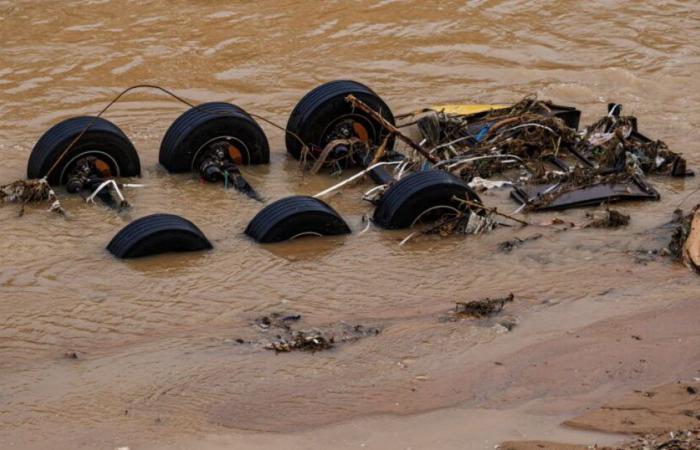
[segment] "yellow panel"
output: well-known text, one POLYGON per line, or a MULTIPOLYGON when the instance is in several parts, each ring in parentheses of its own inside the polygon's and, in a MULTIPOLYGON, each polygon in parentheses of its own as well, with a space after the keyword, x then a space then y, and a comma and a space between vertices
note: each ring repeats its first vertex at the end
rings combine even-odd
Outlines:
POLYGON ((443 111, 447 114, 462 115, 469 115, 486 112, 494 110, 504 109, 509 107, 509 105, 500 105, 478 104, 470 104, 466 105, 460 104, 449 104, 445 105, 436 105, 430 108, 437 111, 443 111))

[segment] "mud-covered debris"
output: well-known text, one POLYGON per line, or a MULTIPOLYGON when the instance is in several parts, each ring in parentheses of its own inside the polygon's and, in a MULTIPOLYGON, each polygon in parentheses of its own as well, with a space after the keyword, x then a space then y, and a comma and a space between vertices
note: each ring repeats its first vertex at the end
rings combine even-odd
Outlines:
POLYGON ((29 203, 33 203, 46 202, 51 203, 50 210, 61 214, 65 213, 55 193, 48 183, 43 180, 18 180, 14 182, 0 186, 0 203, 15 203, 20 204, 20 216, 24 211, 24 206, 29 203))
POLYGON ((700 429, 683 430, 647 435, 643 437, 639 437, 632 441, 624 444, 618 447, 603 447, 601 450, 638 450, 695 450, 700 449, 700 429))
POLYGON ((604 211, 596 211, 592 213, 586 213, 586 217, 590 219, 590 221, 584 225, 584 228, 617 228, 628 225, 630 221, 630 216, 613 209, 606 208, 604 211))
POLYGON ((483 318, 498 313, 503 310, 505 304, 514 301, 514 294, 510 293, 507 297, 492 299, 488 298, 480 300, 467 302, 457 302, 455 309, 452 314, 457 317, 466 317, 483 318))
POLYGON ((517 185, 511 193, 511 197, 522 204, 529 211, 559 210, 577 207, 592 206, 624 200, 659 200, 660 194, 640 176, 624 172, 612 173, 605 173, 600 170, 577 166, 569 172, 561 173, 546 172, 543 178, 533 178, 523 184, 517 185))
POLYGON ((273 350, 278 353, 283 352, 290 352, 296 350, 315 352, 332 348, 335 343, 335 337, 332 335, 326 335, 320 331, 314 330, 312 331, 293 331, 290 337, 286 337, 278 336, 277 340, 270 343, 265 346, 266 349, 273 350))
POLYGON ((668 249, 671 256, 677 260, 682 262, 700 273, 700 205, 697 205, 690 214, 684 215, 682 211, 678 210, 674 212, 674 221, 676 225, 671 238, 668 249))
MULTIPOLYGON (((330 349, 338 344, 354 342, 365 337, 375 336, 381 333, 381 327, 358 324, 350 324, 342 322, 325 326, 320 328, 304 329, 297 329, 298 322, 303 318, 298 314, 271 313, 271 314, 261 316, 255 319, 254 323, 260 332, 267 334, 274 332, 276 337, 272 340, 265 339, 264 348, 278 352, 305 351, 313 352, 330 349)), ((240 344, 253 342, 236 339, 236 342, 240 344)))
POLYGON ((288 334, 278 334, 276 340, 265 345, 265 349, 274 350, 277 352, 289 352, 297 350, 314 352, 333 348, 336 344, 355 342, 365 337, 376 336, 381 333, 381 328, 373 326, 367 326, 359 324, 355 325, 351 325, 341 322, 340 324, 321 330, 317 329, 296 331, 290 330, 288 334))
POLYGON ((499 251, 504 253, 508 253, 521 246, 528 242, 540 239, 544 236, 540 233, 524 238, 519 238, 517 237, 513 239, 499 243, 498 246, 499 251))

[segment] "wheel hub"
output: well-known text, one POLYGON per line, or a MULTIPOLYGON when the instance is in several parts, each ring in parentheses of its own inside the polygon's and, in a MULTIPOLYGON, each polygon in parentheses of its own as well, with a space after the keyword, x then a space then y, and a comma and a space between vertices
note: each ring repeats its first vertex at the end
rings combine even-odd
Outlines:
POLYGON ((77 193, 88 187, 112 177, 112 173, 111 166, 103 160, 94 156, 87 156, 77 160, 71 170, 69 171, 66 183, 66 188, 69 193, 77 193))

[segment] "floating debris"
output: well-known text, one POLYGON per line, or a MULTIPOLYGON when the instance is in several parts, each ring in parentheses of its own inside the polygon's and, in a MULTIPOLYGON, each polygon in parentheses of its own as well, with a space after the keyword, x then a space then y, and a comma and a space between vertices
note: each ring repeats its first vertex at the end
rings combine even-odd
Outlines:
POLYGON ((467 302, 457 302, 454 310, 450 313, 456 317, 467 317, 482 318, 501 312, 506 304, 514 301, 514 294, 510 293, 507 297, 492 299, 488 298, 480 300, 467 302))
MULTIPOLYGON (((680 154, 671 151, 663 141, 654 141, 638 132, 636 116, 620 116, 622 105, 610 104, 608 114, 583 130, 578 132, 580 112, 574 108, 561 106, 530 96, 511 106, 462 114, 459 107, 428 110, 418 121, 418 129, 430 155, 440 161, 436 165, 458 175, 476 188, 501 187, 503 182, 483 180, 512 169, 521 168, 526 172, 514 185, 512 197, 528 210, 564 209, 632 199, 659 199, 659 193, 642 178, 649 174, 679 176, 694 175, 686 167, 686 162, 680 154)), ((408 169, 419 170, 426 163, 422 151, 408 155, 408 169)))
POLYGON ((528 242, 532 241, 537 240, 543 237, 543 235, 538 233, 538 234, 533 235, 522 239, 517 237, 511 240, 501 242, 498 246, 499 251, 504 253, 508 253, 521 246, 528 242))
POLYGON ((584 225, 584 228, 617 228, 628 225, 630 221, 630 216, 622 213, 616 210, 612 210, 607 208, 603 211, 598 211, 591 213, 586 213, 586 217, 592 219, 588 223, 584 225))
POLYGON ((23 215, 24 211, 24 206, 29 203, 49 202, 51 205, 49 211, 65 214, 65 213, 55 193, 48 183, 44 178, 40 180, 20 180, 4 185, 0 185, 0 203, 20 203, 20 209, 19 216, 23 215))

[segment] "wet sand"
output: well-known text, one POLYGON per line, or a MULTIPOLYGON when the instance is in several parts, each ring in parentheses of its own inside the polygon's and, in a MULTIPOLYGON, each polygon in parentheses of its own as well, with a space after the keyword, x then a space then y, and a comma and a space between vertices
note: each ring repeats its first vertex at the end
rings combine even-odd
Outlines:
MULTIPOLYGON (((262 205, 214 185, 202 185, 190 174, 170 176, 158 164, 158 147, 166 129, 185 108, 153 93, 137 93, 117 105, 107 116, 125 131, 139 151, 146 188, 127 192, 133 209, 125 215, 66 196, 67 220, 30 207, 21 219, 12 205, 0 208, 4 237, 0 242, 0 443, 2 448, 296 448, 490 448, 503 441, 543 439, 582 444, 618 442, 623 436, 574 431, 559 425, 632 390, 698 377, 698 276, 679 264, 644 253, 666 247, 671 231, 665 224, 679 205, 689 210, 698 200, 699 179, 650 178, 663 197, 660 202, 624 203, 618 209, 632 217, 630 226, 617 230, 502 229, 481 237, 418 240, 399 248, 407 232, 361 231, 372 206, 359 199, 372 184, 365 182, 329 199, 354 230, 351 236, 262 247, 246 239, 241 232, 262 205), (118 262, 103 247, 129 221, 154 212, 178 213, 194 221, 215 243, 213 252, 118 262), (301 314, 304 328, 348 322, 382 326, 382 334, 320 353, 275 354, 264 349, 253 319, 276 311, 301 314), (444 323, 439 320, 456 302, 510 294, 517 299, 495 318, 444 323), (545 234, 507 255, 495 250, 502 240, 545 234), (498 324, 505 319, 518 324, 510 333, 498 324)), ((444 2, 437 5, 420 2, 165 2, 83 1, 0 1, 0 183, 23 177, 31 148, 41 134, 57 121, 78 114, 94 114, 121 89, 142 82, 161 84, 196 102, 229 101, 283 124, 297 100, 322 81, 351 77, 372 86, 397 113, 440 102, 510 102, 532 93, 583 109, 583 124, 596 120, 614 100, 639 117, 641 131, 683 153, 692 169, 700 168, 700 81, 700 8, 687 2, 590 2, 575 6, 553 1, 444 2)), ((263 123, 272 150, 270 167, 244 168, 246 178, 270 201, 294 193, 312 194, 338 181, 327 174, 302 178, 278 130, 263 123)), ((507 212, 516 208, 505 190, 484 194, 484 201, 507 212)), ((585 209, 557 214, 567 220, 583 221, 585 209)), ((545 223, 553 214, 532 214, 527 219, 545 223)))

